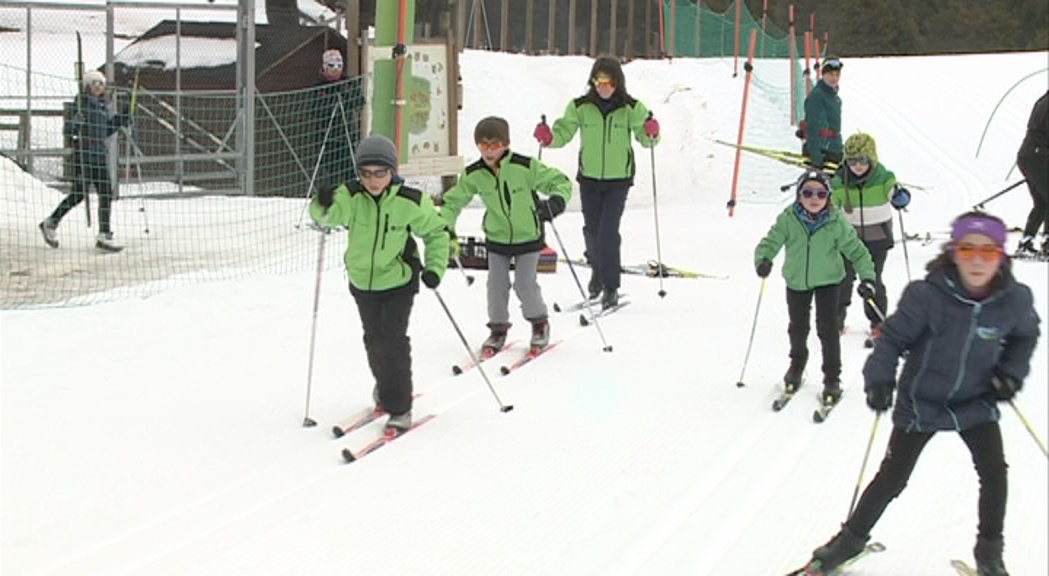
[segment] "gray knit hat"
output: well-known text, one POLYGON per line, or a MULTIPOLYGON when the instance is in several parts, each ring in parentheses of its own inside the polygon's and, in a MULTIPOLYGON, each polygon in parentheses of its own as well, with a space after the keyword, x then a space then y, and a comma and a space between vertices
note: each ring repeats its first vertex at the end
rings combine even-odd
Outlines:
POLYGON ((356 162, 358 166, 367 165, 382 166, 390 168, 396 171, 398 164, 398 157, 396 149, 392 141, 381 135, 371 135, 360 141, 357 148, 356 162))

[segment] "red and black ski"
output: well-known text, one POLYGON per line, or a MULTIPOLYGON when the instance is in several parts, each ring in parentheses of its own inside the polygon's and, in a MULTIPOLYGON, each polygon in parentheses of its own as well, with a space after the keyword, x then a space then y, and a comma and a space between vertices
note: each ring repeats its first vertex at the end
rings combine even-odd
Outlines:
POLYGON ((367 455, 372 453, 400 437, 434 419, 437 415, 431 414, 414 421, 408 429, 403 431, 390 427, 385 427, 383 431, 382 435, 355 451, 345 447, 341 452, 343 458, 346 463, 354 462, 367 455))
POLYGON ((559 340, 549 344, 544 347, 534 347, 530 346, 527 351, 512 363, 508 365, 504 365, 500 367, 500 373, 505 376, 523 366, 559 345, 563 341, 559 340))

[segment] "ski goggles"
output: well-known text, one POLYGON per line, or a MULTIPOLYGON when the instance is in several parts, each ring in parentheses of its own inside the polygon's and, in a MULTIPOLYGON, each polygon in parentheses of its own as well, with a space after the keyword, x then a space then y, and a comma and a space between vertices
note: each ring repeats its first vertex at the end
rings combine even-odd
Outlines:
POLYGON ((1002 247, 994 244, 976 245, 967 243, 957 244, 954 250, 956 258, 965 261, 972 261, 975 257, 983 261, 989 263, 993 262, 1001 258, 1003 251, 1002 247))
POLYGON ((88 87, 93 88, 101 87, 105 87, 106 83, 104 82, 106 81, 94 80, 87 83, 88 87))
POLYGON ((863 155, 847 158, 846 161, 849 166, 866 165, 870 165, 871 161, 870 156, 863 155))
POLYGON ((325 62, 324 67, 329 70, 339 70, 343 69, 343 64, 341 63, 336 62, 332 62, 330 63, 326 63, 325 62))
POLYGON ((826 199, 829 195, 829 191, 821 187, 803 187, 801 190, 802 197, 807 198, 811 198, 815 197, 821 199, 826 199))
POLYGON ((358 176, 362 179, 379 178, 384 178, 390 174, 390 169, 385 167, 373 169, 359 168, 357 171, 358 176))
POLYGON ((611 78, 603 76, 599 76, 601 77, 596 77, 591 80, 592 85, 596 88, 609 88, 613 89, 617 86, 611 78))
POLYGON ((843 63, 838 59, 829 59, 831 60, 824 61, 821 67, 821 71, 840 71, 843 67, 843 63))
POLYGON ((496 141, 483 141, 475 143, 481 152, 497 151, 502 149, 506 146, 504 143, 496 141))

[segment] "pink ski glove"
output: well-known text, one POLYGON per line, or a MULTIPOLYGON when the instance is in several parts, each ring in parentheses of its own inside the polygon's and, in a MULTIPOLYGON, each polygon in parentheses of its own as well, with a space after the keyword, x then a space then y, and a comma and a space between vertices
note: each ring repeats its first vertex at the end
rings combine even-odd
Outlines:
POLYGON ((550 145, 553 141, 553 135, 549 125, 544 122, 540 122, 536 127, 533 135, 540 145, 546 147, 550 145))
POLYGON ((654 139, 658 137, 660 132, 660 127, 658 121, 653 117, 649 117, 644 123, 643 129, 647 137, 651 139, 654 139))

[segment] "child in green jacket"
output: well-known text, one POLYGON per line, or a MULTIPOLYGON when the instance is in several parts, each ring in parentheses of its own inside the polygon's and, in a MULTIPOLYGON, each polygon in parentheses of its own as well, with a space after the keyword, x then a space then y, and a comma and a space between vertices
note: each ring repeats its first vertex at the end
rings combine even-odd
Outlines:
POLYGON ((389 413, 387 432, 398 433, 410 428, 413 391, 410 340, 407 333, 411 309, 420 281, 432 290, 438 286, 447 266, 449 240, 445 226, 428 195, 406 186, 397 174, 397 152, 393 143, 384 136, 373 135, 361 140, 357 148, 357 180, 346 184, 327 185, 320 188, 310 206, 311 217, 324 227, 347 227, 348 241, 344 258, 349 278, 349 289, 356 302, 362 323, 368 362, 376 382, 373 395, 377 408, 389 413), (413 235, 423 239, 425 261, 421 262, 413 235))
POLYGON ((764 279, 770 274, 773 260, 783 246, 786 250, 782 274, 787 284, 788 332, 790 343, 790 366, 784 377, 784 387, 793 393, 801 384, 803 372, 808 358, 807 339, 810 328, 810 312, 813 298, 816 306, 816 330, 822 346, 824 386, 823 401, 829 404, 837 402, 841 395, 840 378, 841 368, 840 335, 836 325, 838 287, 845 275, 842 255, 851 262, 862 280, 857 291, 865 300, 874 296, 874 269, 870 255, 852 228, 830 204, 830 180, 821 170, 807 170, 797 181, 797 199, 779 215, 774 224, 755 249, 755 263, 758 276, 764 279))
POLYGON ((543 222, 551 220, 563 212, 571 196, 571 182, 565 174, 535 159, 511 152, 508 122, 502 118, 488 117, 481 120, 475 128, 474 138, 482 157, 465 168, 455 186, 444 193, 441 214, 450 230, 454 229, 459 214, 475 195, 480 196, 486 210, 483 220, 488 260, 487 296, 490 334, 482 346, 482 354, 491 355, 503 348, 510 325, 509 318, 510 264, 514 263, 514 279, 512 286, 520 301, 523 315, 532 325, 531 346, 536 350, 549 344, 549 327, 547 311, 537 280, 537 269, 540 251, 545 247, 543 222), (545 201, 537 197, 537 191, 549 196, 545 201))
POLYGON ((555 121, 552 128, 543 121, 536 128, 533 134, 542 147, 559 148, 568 144, 578 131, 580 135, 579 165, 577 177, 584 220, 583 230, 587 260, 592 270, 588 290, 591 300, 601 296, 602 308, 610 308, 618 304, 621 276, 620 223, 628 193, 633 184, 636 167, 632 139, 647 148, 654 147, 660 141, 660 126, 647 107, 628 93, 622 68, 617 58, 605 56, 596 59, 589 74, 586 93, 568 103, 561 117, 555 121))

